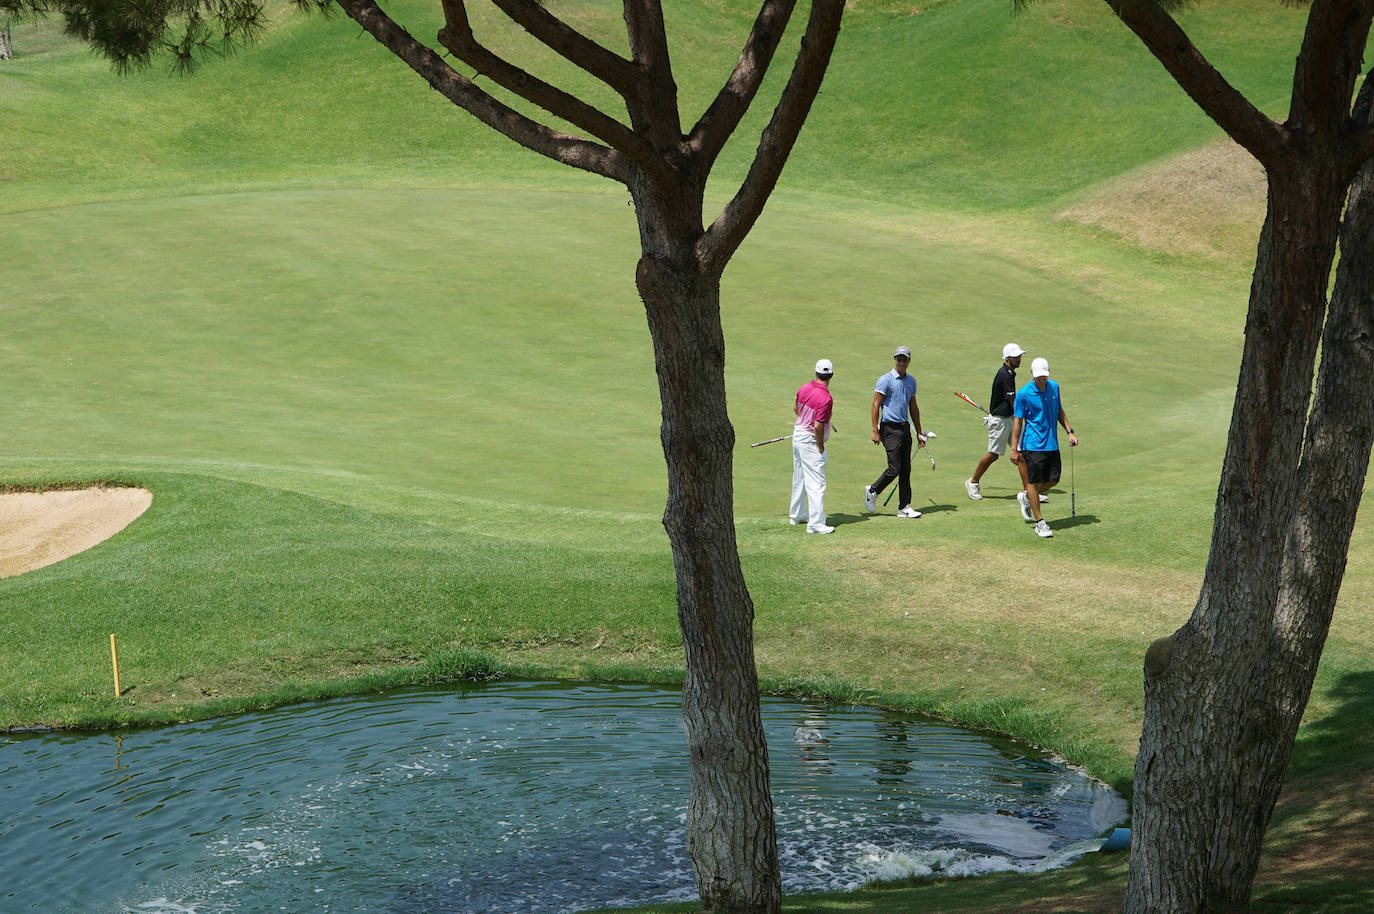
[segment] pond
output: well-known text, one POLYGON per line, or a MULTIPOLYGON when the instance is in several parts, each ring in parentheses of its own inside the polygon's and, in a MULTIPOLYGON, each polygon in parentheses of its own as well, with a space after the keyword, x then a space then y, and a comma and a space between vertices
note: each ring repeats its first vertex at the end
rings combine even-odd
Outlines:
MULTIPOLYGON (((564 912, 696 897, 683 834, 689 776, 677 691, 646 685, 512 681, 348 698, 165 728, 108 733, 0 735, 0 911, 150 914, 291 911, 439 914, 564 912)), ((850 889, 878 877, 1041 870, 1063 864, 1102 843, 1093 839, 1125 818, 1125 801, 1104 786, 1022 744, 900 713, 867 707, 831 707, 764 699, 785 892, 850 889)))

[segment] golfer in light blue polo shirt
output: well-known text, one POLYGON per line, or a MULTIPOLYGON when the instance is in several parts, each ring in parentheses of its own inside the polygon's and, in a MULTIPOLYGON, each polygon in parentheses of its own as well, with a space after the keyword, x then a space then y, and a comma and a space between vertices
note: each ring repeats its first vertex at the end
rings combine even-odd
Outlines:
POLYGON ((899 345, 893 353, 894 369, 877 379, 871 412, 873 442, 882 444, 887 452, 888 466, 876 481, 865 489, 865 507, 870 514, 877 511, 877 496, 895 479, 898 483, 899 507, 897 515, 904 518, 919 518, 922 514, 910 506, 911 494, 910 474, 912 443, 911 426, 915 427, 918 446, 924 446, 925 440, 916 398, 917 382, 907 371, 911 355, 908 347, 899 345))

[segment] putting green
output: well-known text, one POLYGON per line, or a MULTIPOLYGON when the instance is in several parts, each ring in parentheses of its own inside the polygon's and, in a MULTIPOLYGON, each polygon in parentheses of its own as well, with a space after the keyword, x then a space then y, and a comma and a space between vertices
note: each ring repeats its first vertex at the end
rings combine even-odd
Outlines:
MULTIPOLYGON (((503 502, 633 514, 660 512, 664 485, 650 344, 631 278, 637 251, 632 218, 619 195, 463 190, 334 190, 156 198, 31 211, 9 217, 4 262, 12 301, 3 347, 10 392, 0 409, 10 462, 98 459, 111 465, 199 472, 272 483, 284 473, 376 507, 376 488, 410 489, 503 502)), ((818 356, 835 361, 838 435, 832 445, 831 480, 840 506, 878 471, 867 431, 872 386, 898 341, 913 346, 925 423, 938 431, 936 475, 921 478, 922 500, 951 501, 983 447, 977 414, 951 395, 958 388, 982 400, 1005 339, 1049 358, 1084 437, 1085 496, 1100 510, 1114 499, 1113 464, 1150 452, 1152 483, 1193 474, 1192 444, 1220 441, 1233 382, 1225 319, 1139 312, 1056 276, 977 249, 930 243, 889 224, 819 223, 807 208, 777 205, 731 265, 723 290, 731 416, 738 433, 737 502, 740 518, 781 516, 791 464, 786 442, 754 451, 744 446, 790 428, 792 394, 818 356), (1160 375, 1172 382, 1151 395, 1152 425, 1110 414, 1160 375), (1148 364, 1136 357, 1145 338, 1154 343, 1148 364)))

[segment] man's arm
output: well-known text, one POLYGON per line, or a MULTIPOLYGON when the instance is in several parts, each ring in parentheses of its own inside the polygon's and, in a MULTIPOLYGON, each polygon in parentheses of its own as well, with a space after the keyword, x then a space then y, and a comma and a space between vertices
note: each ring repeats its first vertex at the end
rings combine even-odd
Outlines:
POLYGON ((881 391, 875 391, 871 409, 872 439, 873 443, 880 443, 881 439, 879 430, 880 412, 885 396, 881 391))
POLYGON ((1077 446, 1078 440, 1070 424, 1065 411, 1061 406, 1059 411, 1058 420, 1069 436, 1070 447, 1077 446))
POLYGON ((1009 445, 1009 458, 1014 463, 1020 463, 1020 444, 1025 425, 1025 421, 1023 417, 1018 416, 1013 419, 1013 425, 1009 445))
POLYGON ((825 450, 825 422, 815 421, 812 425, 812 429, 818 451, 823 454, 825 450))
POLYGON ((924 446, 925 440, 916 396, 913 395, 910 399, 908 404, 910 419, 914 429, 916 430, 918 447, 924 446))

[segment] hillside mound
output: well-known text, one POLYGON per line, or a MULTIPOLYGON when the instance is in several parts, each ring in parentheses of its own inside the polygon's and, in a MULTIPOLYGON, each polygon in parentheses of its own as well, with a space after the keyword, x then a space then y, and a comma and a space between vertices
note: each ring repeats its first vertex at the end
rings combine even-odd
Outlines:
POLYGON ((1247 152, 1226 137, 1205 146, 1134 171, 1105 185, 1100 192, 1057 213, 1056 217, 1108 231, 1145 248, 1172 255, 1185 255, 1253 263, 1259 232, 1265 215, 1266 189, 1263 169, 1247 152))
POLYGON ((0 577, 13 576, 55 563, 92 547, 121 531, 146 510, 152 502, 152 493, 146 489, 93 487, 79 490, 57 490, 0 494, 0 577))

